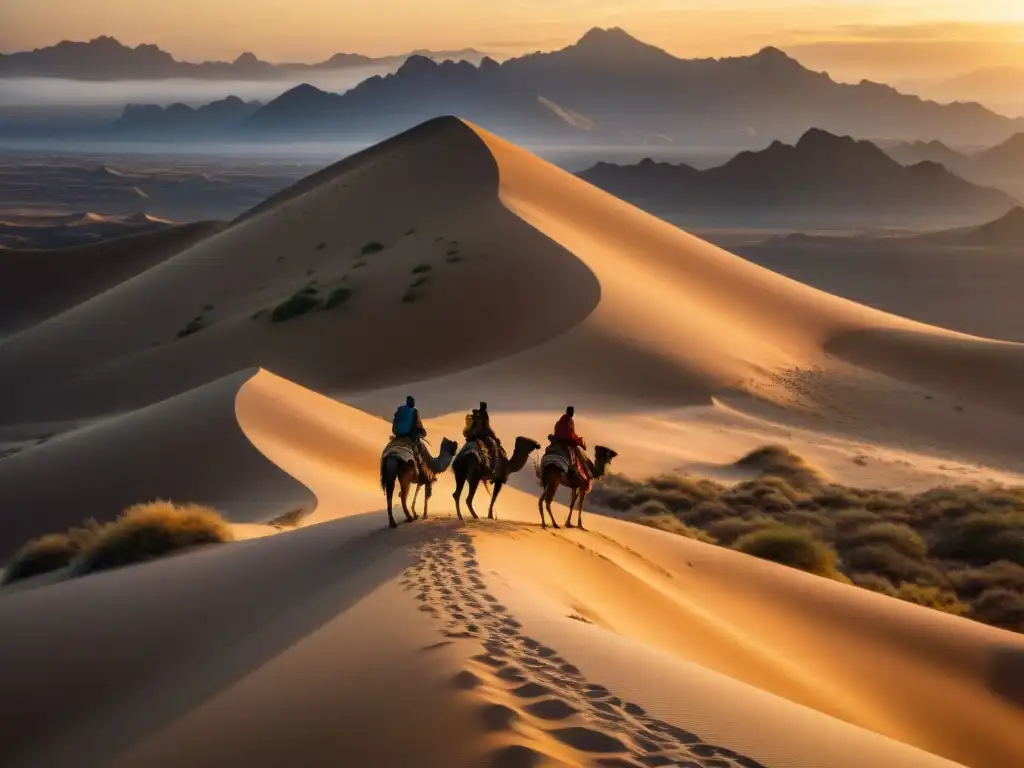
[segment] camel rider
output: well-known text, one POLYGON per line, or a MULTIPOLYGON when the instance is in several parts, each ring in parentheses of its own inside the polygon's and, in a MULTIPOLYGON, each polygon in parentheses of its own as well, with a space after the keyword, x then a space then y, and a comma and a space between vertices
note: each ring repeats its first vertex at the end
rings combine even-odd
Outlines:
POLYGON ((556 423, 552 437, 553 442, 566 446, 574 458, 579 469, 588 473, 592 479, 593 474, 589 460, 584 451, 587 443, 576 433, 574 423, 574 415, 575 411, 573 406, 568 406, 565 412, 556 423))
POLYGON ((403 437, 411 439, 422 457, 424 453, 424 448, 421 441, 425 438, 427 433, 423 425, 413 397, 407 396, 405 404, 399 406, 394 415, 392 425, 392 431, 395 438, 403 437))
POLYGON ((495 452, 495 469, 499 468, 498 463, 505 458, 503 449, 499 439, 490 426, 489 415, 486 402, 480 402, 479 408, 473 410, 467 420, 467 425, 464 431, 464 436, 468 441, 477 440, 490 441, 495 452))

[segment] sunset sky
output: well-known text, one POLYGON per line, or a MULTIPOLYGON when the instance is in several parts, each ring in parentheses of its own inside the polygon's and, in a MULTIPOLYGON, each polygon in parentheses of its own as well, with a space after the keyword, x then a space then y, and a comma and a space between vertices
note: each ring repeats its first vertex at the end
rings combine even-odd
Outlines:
POLYGON ((341 50, 376 55, 424 47, 439 49, 471 46, 504 55, 565 46, 591 26, 621 26, 635 36, 682 56, 715 56, 748 53, 770 44, 785 48, 809 65, 841 77, 868 76, 913 77, 962 71, 983 65, 1024 65, 1024 0, 889 0, 872 3, 855 0, 486 0, 173 0, 0 0, 0 50, 11 51, 49 45, 61 39, 87 39, 107 33, 129 44, 156 43, 184 60, 229 59, 247 50, 269 60, 319 60, 341 50))

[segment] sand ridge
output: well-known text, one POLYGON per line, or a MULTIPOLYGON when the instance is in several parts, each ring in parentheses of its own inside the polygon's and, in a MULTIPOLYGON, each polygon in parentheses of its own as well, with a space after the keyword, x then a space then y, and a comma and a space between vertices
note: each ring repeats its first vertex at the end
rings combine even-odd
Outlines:
POLYGON ((114 766, 327 763, 341 755, 357 764, 771 767, 1008 766, 1024 750, 1015 682, 1024 646, 1018 636, 650 529, 587 513, 589 532, 537 531, 536 481, 529 463, 500 498, 497 521, 454 524, 450 471, 439 478, 429 521, 385 531, 378 462, 394 407, 409 393, 417 396, 433 443, 459 436, 465 410, 486 399, 507 445, 518 433, 542 440, 567 402, 580 408, 579 428, 590 441, 619 449, 623 471, 638 475, 701 462, 713 473, 764 436, 798 435, 808 446, 827 444, 837 477, 859 452, 923 462, 917 473, 863 469, 864 480, 938 478, 941 450, 967 452, 958 439, 982 440, 990 423, 1003 422, 991 450, 1007 457, 1000 473, 981 467, 977 478, 1011 479, 1021 411, 1016 392, 1024 346, 967 336, 855 304, 776 275, 642 213, 473 125, 438 119, 328 168, 171 257, 0 342, 0 426, 23 431, 43 421, 85 420, 84 426, 0 459, 0 507, 5 551, 26 538, 157 495, 216 504, 255 539, 94 577, 40 582, 0 597, 0 654, 9 705, 32 700, 0 747, 0 762, 28 766, 61 764, 77 754, 114 766), (318 297, 348 286, 348 303, 271 324, 266 310, 315 281, 318 297), (825 395, 842 391, 845 412, 876 423, 903 406, 883 394, 923 400, 889 435, 843 425, 825 395), (36 684, 72 635, 92 651, 60 657, 64 698, 51 703, 36 684), (298 508, 300 529, 273 535, 261 524, 298 508), (207 325, 178 339, 176 335, 199 312, 207 325), (888 443, 896 431, 916 439, 888 443))

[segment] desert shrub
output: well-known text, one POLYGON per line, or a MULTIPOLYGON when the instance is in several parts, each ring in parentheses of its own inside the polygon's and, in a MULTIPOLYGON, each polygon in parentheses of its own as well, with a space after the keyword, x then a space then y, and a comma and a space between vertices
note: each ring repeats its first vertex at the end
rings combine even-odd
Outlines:
POLYGON ((857 508, 839 511, 833 517, 833 527, 836 532, 840 536, 861 527, 878 522, 882 519, 877 512, 866 510, 868 509, 857 508))
POLYGON ((907 557, 917 559, 925 558, 927 547, 920 533, 905 525, 887 522, 878 522, 863 527, 857 528, 842 535, 839 542, 840 548, 855 548, 867 545, 882 544, 907 557))
POLYGON ((750 555, 828 578, 837 578, 837 554, 826 544, 805 531, 776 525, 744 535, 733 544, 733 549, 750 555))
POLYGON ((757 449, 749 453, 734 463, 734 467, 753 472, 763 476, 769 475, 786 479, 793 487, 800 488, 812 487, 821 484, 823 479, 820 474, 805 462, 803 458, 783 446, 769 445, 757 449))
POLYGON ((959 595, 968 598, 975 598, 985 591, 994 588, 1011 590, 1024 595, 1024 566, 1006 561, 1000 561, 978 568, 953 569, 948 575, 951 583, 959 595))
POLYGON ((419 264, 412 269, 412 274, 416 275, 419 274, 423 274, 431 271, 432 269, 431 265, 427 264, 419 264))
POLYGON ((648 516, 652 515, 661 516, 671 515, 669 509, 661 502, 654 499, 650 499, 637 508, 637 513, 642 516, 648 516))
POLYGON ((384 248, 384 245, 379 242, 371 241, 364 245, 361 250, 361 254, 365 256, 381 252, 384 248))
POLYGON ((851 582, 859 587, 892 597, 896 596, 896 587, 886 578, 877 574, 871 573, 855 573, 851 575, 851 582))
POLYGON ((1019 632, 1024 632, 1024 593, 1018 590, 996 587, 983 592, 971 605, 971 613, 973 617, 980 621, 1004 628, 1019 632))
POLYGON ((352 289, 343 287, 334 290, 328 297, 324 304, 324 308, 331 309, 341 305, 347 302, 352 297, 353 293, 352 289))
POLYGON ((873 573, 886 577, 895 583, 912 582, 929 585, 946 585, 948 580, 939 569, 927 563, 909 557, 885 543, 871 543, 848 550, 842 550, 842 561, 845 569, 852 572, 873 573))
POLYGON ((966 615, 970 610, 969 606, 960 601, 954 591, 934 586, 925 586, 917 584, 903 583, 896 588, 895 597, 908 602, 959 616, 966 615))
POLYGON ((80 527, 75 527, 64 533, 48 534, 29 541, 17 551, 6 565, 0 585, 4 585, 63 568, 69 565, 96 537, 100 528, 94 521, 88 521, 80 527))
POLYGON ((206 327, 205 322, 201 315, 190 320, 188 324, 177 333, 177 338, 184 338, 200 331, 206 327))
POLYGON ((716 499, 708 499, 700 502, 687 512, 684 517, 687 523, 705 528, 712 523, 731 516, 735 513, 728 505, 716 499))
POLYGON ((310 312, 319 305, 315 290, 310 291, 311 286, 307 286, 294 294, 283 302, 274 307, 270 316, 272 322, 283 322, 310 312))
POLYGON ((165 500, 133 506, 124 512, 117 520, 102 527, 95 538, 84 547, 74 566, 74 572, 84 574, 147 561, 200 545, 233 541, 233 535, 227 523, 212 509, 196 505, 179 506, 165 500))
POLYGON ((404 293, 402 298, 402 302, 408 304, 416 303, 420 299, 420 295, 416 290, 409 289, 404 293))
POLYGON ((1024 512, 980 512, 966 515, 942 527, 939 538, 932 547, 932 553, 938 557, 959 560, 974 565, 982 565, 1001 560, 1006 560, 1024 566, 1024 512))
POLYGON ((409 287, 410 289, 414 289, 422 286, 429 282, 429 275, 422 275, 411 283, 409 287))
POLYGON ((724 545, 730 546, 738 539, 749 534, 778 525, 774 520, 765 516, 756 515, 751 517, 732 517, 713 522, 705 526, 705 530, 724 545))

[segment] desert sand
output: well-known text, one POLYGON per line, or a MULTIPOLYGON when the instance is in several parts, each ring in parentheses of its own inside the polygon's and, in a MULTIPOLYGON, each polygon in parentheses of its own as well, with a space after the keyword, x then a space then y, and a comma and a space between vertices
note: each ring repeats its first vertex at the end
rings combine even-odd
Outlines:
POLYGON ((102 283, 87 300, 55 286, 51 312, 0 337, 0 449, 0 549, 5 557, 27 538, 159 496, 216 505, 235 525, 240 542, 84 578, 42 577, 0 591, 0 690, 5 712, 0 763, 13 766, 93 765, 622 766, 657 765, 836 768, 1017 765, 1024 750, 1024 639, 1017 635, 655 530, 587 512, 587 531, 540 530, 532 465, 517 476, 498 504, 498 520, 455 521, 450 472, 440 476, 427 519, 387 531, 378 468, 393 408, 415 393, 433 444, 458 436, 466 410, 487 399, 498 435, 544 437, 566 403, 578 407, 577 427, 590 443, 615 447, 617 471, 639 478, 672 468, 721 477, 745 450, 784 441, 838 481, 891 488, 922 488, 945 482, 1021 481, 1023 345, 944 329, 825 293, 748 262, 623 203, 475 126, 444 117, 327 168, 233 222, 116 284, 102 283), (273 323, 268 310, 304 288, 324 300, 342 287, 350 292, 341 304, 273 323), (300 509, 299 529, 280 532, 269 521, 300 509), (197 317, 200 330, 178 336, 197 317))

